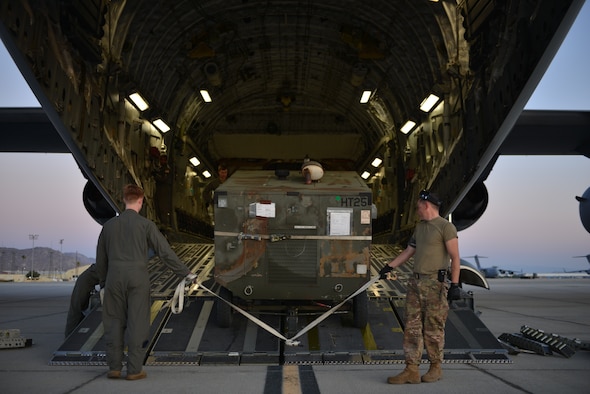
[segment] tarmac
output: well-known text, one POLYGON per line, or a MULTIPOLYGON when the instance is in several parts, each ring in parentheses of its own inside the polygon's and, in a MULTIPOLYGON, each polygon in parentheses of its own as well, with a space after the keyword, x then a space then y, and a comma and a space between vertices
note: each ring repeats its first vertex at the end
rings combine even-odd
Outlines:
MULTIPOLYGON (((143 393, 294 393, 389 393, 399 391, 407 393, 520 393, 590 393, 590 351, 579 349, 569 358, 559 354, 543 355, 527 352, 510 355, 510 363, 443 364, 443 379, 437 382, 397 386, 386 384, 387 377, 400 373, 404 364, 370 365, 343 364, 267 366, 269 365, 146 366, 147 378, 142 380, 106 379, 107 369, 103 366, 49 366, 49 360, 64 340, 64 328, 73 282, 0 283, 0 330, 19 329, 23 337, 32 340, 32 345, 23 348, 0 349, 0 392, 5 394, 20 393, 102 393, 106 392, 143 393)), ((590 279, 502 279, 490 279, 490 290, 468 286, 464 288, 474 292, 475 309, 481 313, 480 318, 494 335, 518 333, 524 325, 586 343, 590 342, 590 279)), ((423 374, 429 365, 421 365, 420 369, 423 374)))

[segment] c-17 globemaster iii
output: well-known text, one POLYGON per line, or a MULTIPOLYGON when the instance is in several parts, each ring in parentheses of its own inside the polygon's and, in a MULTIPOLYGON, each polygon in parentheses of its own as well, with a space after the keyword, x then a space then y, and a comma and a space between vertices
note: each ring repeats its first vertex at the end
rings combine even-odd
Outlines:
MULTIPOLYGON (((367 280, 408 241, 417 218, 414 207, 420 189, 435 190, 444 202, 440 210, 461 230, 475 223, 487 207, 488 195, 484 182, 499 154, 590 154, 587 137, 588 115, 584 112, 522 111, 584 2, 580 0, 503 1, 360 1, 344 0, 312 1, 140 1, 6 1, 0 5, 0 36, 43 109, 0 109, 3 138, 2 151, 71 152, 88 182, 82 194, 87 211, 99 223, 104 223, 123 209, 121 190, 126 183, 140 184, 146 192, 144 215, 156 222, 180 254, 199 263, 204 277, 212 277, 214 219, 202 193, 221 163, 232 173, 239 171, 275 171, 302 178, 300 196, 322 180, 307 182, 303 165, 306 157, 320 164, 325 173, 355 172, 370 192, 369 216, 359 212, 370 224, 370 259, 367 267, 354 272, 367 280), (556 123, 569 125, 557 134, 556 123)), ((372 299, 403 299, 403 285, 388 284, 368 291, 372 299)), ((312 237, 342 237, 341 232, 327 233, 328 225, 305 229, 312 237)), ((483 276, 467 269, 461 281, 486 286, 483 276)), ((156 281, 152 297, 165 297, 168 287, 156 281)), ((333 221, 349 218, 344 211, 331 210, 333 221)), ((316 270, 311 270, 305 286, 314 285, 316 270)), ((259 242, 270 243, 272 234, 262 233, 259 242)), ((280 243, 288 248, 290 240, 285 237, 280 243)), ((199 313, 209 308, 203 303, 199 313)))

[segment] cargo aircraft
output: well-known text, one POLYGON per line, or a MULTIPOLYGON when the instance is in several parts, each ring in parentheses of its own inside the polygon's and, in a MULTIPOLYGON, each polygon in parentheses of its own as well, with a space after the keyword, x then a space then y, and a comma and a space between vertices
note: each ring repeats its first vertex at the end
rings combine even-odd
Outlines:
POLYGON ((132 181, 143 186, 148 194, 146 215, 165 229, 170 240, 211 240, 213 228, 200 191, 216 175, 217 164, 223 160, 231 172, 240 169, 300 169, 305 155, 323 164, 326 171, 355 170, 370 185, 379 217, 372 223, 374 243, 404 243, 416 222, 414 204, 420 189, 434 189, 443 199, 442 214, 451 216, 459 231, 473 224, 485 210, 488 197, 484 182, 499 154, 580 154, 590 157, 590 141, 586 131, 590 116, 587 112, 527 111, 523 108, 563 40, 584 2, 580 1, 379 1, 212 1, 163 3, 156 1, 5 1, 0 5, 0 34, 4 43, 43 109, 2 109, 2 151, 43 152, 71 152, 88 182, 82 197, 91 216, 101 224, 121 210, 121 186, 132 181))
MULTIPOLYGON (((499 154, 572 154, 590 156, 589 113, 581 111, 522 111, 583 5, 583 0, 492 1, 488 0, 370 0, 302 0, 105 1, 4 0, 0 6, 0 37, 43 108, 0 110, 3 152, 71 152, 88 182, 81 196, 90 215, 101 224, 122 210, 122 185, 135 182, 146 190, 145 216, 156 222, 172 243, 213 243, 214 231, 211 212, 201 192, 217 175, 218 164, 223 163, 231 174, 238 170, 280 170, 298 174, 306 157, 320 164, 325 172, 355 171, 370 188, 375 209, 371 236, 374 245, 405 245, 417 220, 415 203, 422 188, 435 191, 442 200, 441 215, 450 217, 460 231, 475 223, 487 207, 488 194, 484 183, 499 154)), ((482 275, 471 272, 461 279, 488 287, 482 275)))
MULTIPOLYGON (((477 270, 481 272, 486 278, 511 277, 515 275, 515 271, 498 267, 499 266, 483 267, 481 265, 479 259, 484 258, 488 258, 485 256, 473 255, 475 256, 468 256, 462 257, 466 259, 473 258, 476 264, 477 270)), ((462 264, 467 265, 466 262, 462 262, 462 264)))
MULTIPOLYGON (((575 272, 581 273, 585 273, 590 275, 590 269, 585 269, 587 270, 569 271, 566 272, 570 273, 577 273, 575 272)), ((587 261, 590 265, 590 254, 586 254, 588 255, 574 256, 572 257, 574 258, 586 258, 587 261)))
MULTIPOLYGON (((590 269, 568 270, 564 268, 561 272, 548 272, 550 273, 544 272, 536 273, 532 274, 533 278, 590 278, 590 269)), ((586 258, 590 264, 590 255, 586 255, 584 256, 573 256, 573 258, 586 258)))

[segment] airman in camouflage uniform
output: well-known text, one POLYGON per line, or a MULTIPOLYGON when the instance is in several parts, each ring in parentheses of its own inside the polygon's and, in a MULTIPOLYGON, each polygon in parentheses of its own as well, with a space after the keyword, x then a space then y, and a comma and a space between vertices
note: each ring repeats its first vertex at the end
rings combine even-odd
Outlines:
POLYGON ((440 199, 435 195, 425 190, 420 193, 417 205, 418 216, 422 219, 417 225, 406 249, 392 261, 387 264, 380 272, 382 278, 395 267, 399 266, 413 256, 414 260, 413 274, 408 283, 406 299, 406 314, 403 345, 405 356, 406 368, 400 374, 388 378, 388 383, 394 384, 432 382, 439 380, 442 376, 441 364, 443 360, 445 325, 449 308, 447 300, 460 298, 459 282, 460 266, 457 231, 454 225, 439 215, 440 199), (425 347, 431 365, 428 371, 421 379, 418 370, 425 347), (451 261, 451 287, 447 294, 445 274, 451 261))

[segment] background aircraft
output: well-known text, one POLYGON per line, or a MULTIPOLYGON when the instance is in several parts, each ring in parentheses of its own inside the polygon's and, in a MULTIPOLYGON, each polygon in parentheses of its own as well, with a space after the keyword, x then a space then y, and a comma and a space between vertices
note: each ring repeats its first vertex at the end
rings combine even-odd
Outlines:
MULTIPOLYGON (((537 273, 535 277, 544 278, 590 278, 590 269, 582 270, 574 270, 572 271, 564 269, 563 272, 541 273, 537 273)), ((573 258, 586 258, 590 265, 590 254, 586 255, 578 256, 573 256, 573 258)))
POLYGON ((487 278, 510 277, 515 276, 515 271, 501 268, 497 266, 485 267, 481 267, 479 260, 481 258, 488 258, 485 256, 473 255, 475 256, 465 256, 464 259, 470 258, 474 258, 477 268, 487 278))
POLYGON ((586 254, 588 255, 577 256, 573 256, 573 258, 586 258, 589 264, 590 264, 590 254, 586 254))
MULTIPOLYGON (((473 256, 465 256, 464 259, 473 258, 475 261, 477 270, 483 274, 485 278, 500 278, 504 277, 525 278, 525 279, 541 277, 585 277, 585 274, 590 274, 590 269, 584 270, 568 271, 564 269, 564 272, 542 273, 529 273, 521 271, 512 270, 501 268, 497 266, 485 267, 481 267, 479 259, 488 257, 484 256, 475 255, 473 256), (577 273, 584 273, 580 275, 571 275, 577 273)), ((462 259, 462 266, 469 266, 475 269, 472 264, 462 259)), ((583 256, 574 256, 574 258, 586 258, 590 264, 590 255, 583 256)))
MULTIPOLYGON (((590 254, 586 255, 578 256, 573 256, 573 258, 586 258, 587 261, 590 265, 590 254)), ((590 274, 590 269, 586 269, 588 270, 569 271, 572 272, 587 272, 585 273, 590 274)))

